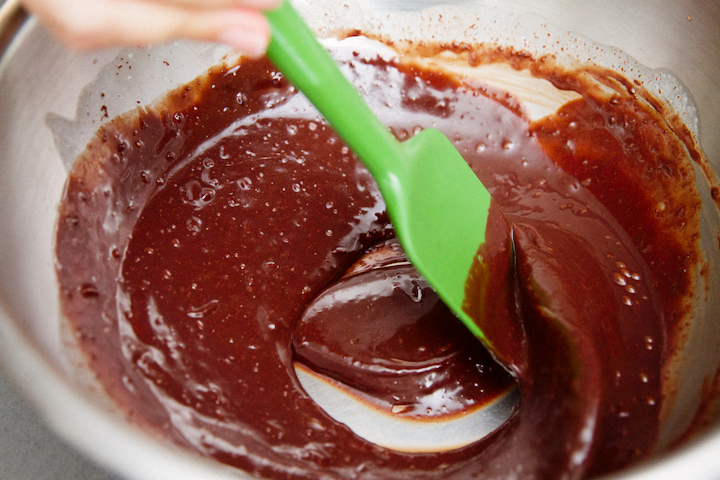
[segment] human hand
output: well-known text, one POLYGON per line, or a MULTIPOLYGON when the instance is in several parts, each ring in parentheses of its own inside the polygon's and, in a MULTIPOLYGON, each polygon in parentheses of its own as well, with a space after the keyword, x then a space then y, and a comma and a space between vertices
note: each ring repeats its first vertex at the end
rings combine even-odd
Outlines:
POLYGON ((24 6, 38 17, 48 30, 71 48, 88 50, 117 45, 137 45, 159 43, 179 38, 212 41, 227 44, 250 56, 258 56, 264 53, 270 36, 270 28, 261 10, 270 9, 278 5, 281 0, 21 0, 24 6))

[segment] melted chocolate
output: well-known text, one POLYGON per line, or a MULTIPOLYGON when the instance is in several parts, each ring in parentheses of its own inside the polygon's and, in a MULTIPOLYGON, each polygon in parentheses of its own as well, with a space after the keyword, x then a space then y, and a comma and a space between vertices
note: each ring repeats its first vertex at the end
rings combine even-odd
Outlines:
POLYGON ((319 295, 306 309, 294 329, 293 344, 298 361, 315 372, 323 374, 366 395, 362 396, 378 403, 383 409, 400 415, 425 418, 463 413, 494 400, 515 384, 512 378, 494 362, 476 338, 467 334, 466 328, 440 300, 437 295, 404 256, 381 253, 400 245, 396 241, 373 250, 372 254, 382 258, 382 262, 365 255, 361 260, 370 264, 363 268, 353 268, 353 274, 334 283, 319 295))
MULTIPOLYGON (((413 405, 407 412, 422 416, 423 366, 443 371, 431 388, 444 389, 455 381, 460 412, 486 400, 477 384, 499 392, 511 383, 510 377, 449 314, 411 267, 374 260, 343 275, 370 248, 393 237, 381 199, 369 174, 293 88, 265 61, 246 61, 240 69, 220 68, 153 105, 105 124, 72 169, 61 208, 56 247, 63 306, 101 383, 134 420, 201 453, 250 472, 275 478, 554 478, 582 478, 628 466, 651 454, 659 427, 664 363, 676 324, 686 315, 696 257, 698 195, 685 189, 689 166, 680 143, 644 103, 632 101, 635 91, 612 103, 580 88, 584 98, 531 126, 517 105, 443 74, 385 62, 353 59, 347 68, 354 81, 367 91, 371 106, 400 139, 430 125, 447 133, 513 224, 518 269, 512 282, 490 282, 487 271, 514 254, 504 230, 495 227, 480 253, 487 262, 469 275, 467 310, 477 319, 503 365, 517 378, 522 398, 514 415, 500 428, 479 442, 445 453, 403 453, 372 445, 329 417, 302 390, 293 368, 295 360, 377 397, 379 405, 413 405), (352 292, 360 284, 388 293, 380 298, 353 293, 357 302, 339 302, 332 292, 352 292), (667 222, 682 222, 682 228, 667 230, 667 222)), ((572 83, 572 74, 546 76, 562 88, 572 83)))

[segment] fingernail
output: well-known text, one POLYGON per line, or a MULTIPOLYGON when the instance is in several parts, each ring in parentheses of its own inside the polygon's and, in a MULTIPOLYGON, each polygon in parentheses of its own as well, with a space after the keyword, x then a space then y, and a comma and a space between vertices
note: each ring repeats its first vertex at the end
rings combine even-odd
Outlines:
POLYGON ((253 8, 265 10, 274 8, 278 6, 281 2, 281 0, 239 0, 239 4, 243 6, 253 8))
POLYGON ((226 44, 235 48, 244 54, 253 57, 257 57, 262 56, 267 48, 270 36, 266 33, 261 33, 256 31, 252 31, 241 28, 232 28, 224 31, 218 37, 219 42, 226 44))

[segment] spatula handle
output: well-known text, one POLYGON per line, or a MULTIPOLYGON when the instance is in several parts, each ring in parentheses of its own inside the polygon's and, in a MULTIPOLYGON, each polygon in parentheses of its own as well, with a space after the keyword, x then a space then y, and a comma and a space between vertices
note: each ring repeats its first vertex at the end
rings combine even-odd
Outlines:
POLYGON ((277 9, 265 13, 271 24, 272 36, 266 53, 268 57, 290 81, 298 89, 308 97, 347 145, 357 154, 380 184, 395 168, 402 168, 396 161, 401 158, 400 151, 401 145, 372 112, 357 91, 344 76, 328 53, 319 43, 312 32, 293 8, 288 1, 284 0, 277 9))

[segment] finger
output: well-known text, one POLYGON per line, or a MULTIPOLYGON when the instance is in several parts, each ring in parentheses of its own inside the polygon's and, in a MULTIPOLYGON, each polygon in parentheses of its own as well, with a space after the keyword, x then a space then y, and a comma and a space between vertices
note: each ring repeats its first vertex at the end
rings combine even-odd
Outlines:
POLYGON ((246 7, 263 10, 271 9, 279 5, 280 0, 152 0, 159 3, 163 3, 198 8, 223 8, 246 7))
POLYGON ((246 7, 222 8, 195 8, 173 4, 135 0, 56 0, 52 2, 37 0, 25 0, 26 5, 41 19, 54 34, 71 47, 81 49, 92 49, 116 45, 136 45, 160 43, 179 38, 225 42, 247 55, 257 56, 263 54, 269 39, 269 28, 265 17, 259 11, 246 7))

